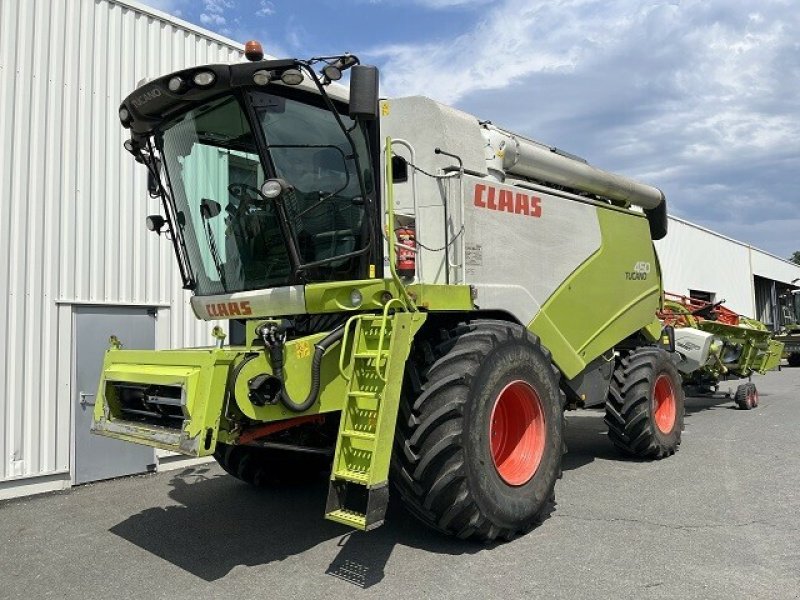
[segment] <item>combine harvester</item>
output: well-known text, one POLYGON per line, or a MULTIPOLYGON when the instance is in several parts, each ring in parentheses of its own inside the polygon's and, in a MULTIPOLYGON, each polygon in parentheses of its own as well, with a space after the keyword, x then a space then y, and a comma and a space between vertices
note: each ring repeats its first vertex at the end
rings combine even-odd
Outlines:
POLYGON ((391 482, 412 514, 439 531, 477 540, 508 539, 531 528, 549 514, 564 450, 564 408, 605 406, 610 441, 626 455, 657 460, 677 451, 683 426, 684 396, 669 341, 656 315, 662 304, 661 278, 652 240, 666 235, 666 203, 660 190, 595 168, 581 160, 420 96, 378 101, 378 71, 349 55, 308 59, 265 60, 258 44, 247 43, 247 63, 200 66, 169 74, 139 86, 118 108, 122 125, 131 132, 125 147, 149 170, 151 196, 160 199, 163 214, 147 217, 150 230, 168 234, 197 318, 231 320, 231 345, 217 329, 218 347, 144 352, 112 346, 106 355, 93 422, 94 433, 194 456, 213 455, 228 474, 255 485, 328 472, 327 519, 368 530, 383 523, 391 482), (350 68, 350 90, 331 84, 350 68))
MULTIPOLYGON (((762 374, 779 366, 784 344, 772 339, 772 333, 759 321, 742 316, 723 306, 724 301, 713 303, 706 302, 684 296, 668 293, 662 310, 659 315, 665 325, 675 327, 675 347, 681 358, 677 365, 682 374, 686 392, 690 395, 711 395, 716 394, 721 380, 750 378, 756 372, 762 374)), ((748 410, 756 407, 760 401, 755 383, 749 381, 738 386, 733 400, 740 409, 748 410)))
POLYGON ((783 330, 779 334, 775 336, 775 340, 784 344, 784 354, 790 367, 800 367, 800 290, 793 290, 791 293, 786 295, 782 298, 783 302, 783 308, 784 320, 786 324, 783 330))

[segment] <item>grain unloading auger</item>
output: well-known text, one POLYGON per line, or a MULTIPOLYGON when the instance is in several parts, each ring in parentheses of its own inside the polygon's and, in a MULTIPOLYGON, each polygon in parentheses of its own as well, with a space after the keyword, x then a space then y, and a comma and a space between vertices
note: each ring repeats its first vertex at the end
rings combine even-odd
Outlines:
POLYGON ((421 97, 378 100, 378 72, 350 56, 265 61, 255 45, 248 45, 249 63, 195 67, 167 75, 140 86, 120 107, 121 122, 132 133, 126 148, 149 170, 151 194, 160 200, 164 214, 147 218, 151 230, 168 233, 197 318, 230 321, 230 345, 219 334, 217 347, 147 352, 111 347, 106 356, 93 425, 96 433, 197 456, 213 455, 228 473, 254 485, 314 476, 325 469, 330 479, 326 517, 365 530, 383 522, 391 481, 408 509, 431 527, 462 537, 489 540, 524 532, 547 516, 564 449, 563 414, 566 408, 605 406, 610 441, 625 454, 648 458, 670 456, 680 444, 684 399, 679 376, 655 313, 661 306, 661 278, 652 240, 666 234, 666 207, 660 191, 587 165, 584 161, 482 122, 472 116, 421 97), (329 83, 351 68, 350 91, 329 83))
MULTIPOLYGON (((725 307, 722 302, 711 303, 675 294, 666 294, 666 300, 660 316, 664 324, 674 328, 676 350, 680 356, 678 366, 688 391, 702 394, 715 393, 721 380, 749 378, 755 373, 763 374, 779 366, 783 350, 783 343, 773 339, 773 333, 761 322, 740 315, 725 307)), ((758 394, 755 384, 748 382, 738 386, 734 399, 740 409, 751 409, 758 405, 758 394)))

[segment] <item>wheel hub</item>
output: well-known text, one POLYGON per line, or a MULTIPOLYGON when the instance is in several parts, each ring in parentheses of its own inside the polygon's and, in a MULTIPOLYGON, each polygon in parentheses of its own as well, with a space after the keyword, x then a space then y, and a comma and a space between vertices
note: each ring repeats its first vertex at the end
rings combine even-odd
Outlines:
POLYGON ((543 406, 538 394, 530 384, 521 380, 515 380, 504 387, 496 399, 491 413, 489 429, 491 454, 494 465, 501 479, 510 486, 524 485, 531 479, 537 470, 544 453, 546 437, 546 422, 543 406))
POLYGON ((675 393, 671 379, 668 375, 662 374, 657 377, 655 384, 653 393, 654 405, 654 420, 657 427, 662 433, 666 434, 671 432, 675 424, 677 411, 676 406, 675 393))

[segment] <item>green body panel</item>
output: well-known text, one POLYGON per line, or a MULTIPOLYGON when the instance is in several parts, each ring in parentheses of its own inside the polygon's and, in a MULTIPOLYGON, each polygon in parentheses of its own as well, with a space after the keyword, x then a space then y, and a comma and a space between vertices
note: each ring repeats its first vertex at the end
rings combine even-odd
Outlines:
POLYGON ((706 368, 716 377, 728 373, 741 377, 747 377, 754 372, 763 374, 778 367, 783 353, 784 344, 773 339, 770 331, 760 322, 745 318, 745 324, 738 326, 705 320, 698 321, 697 327, 701 330, 715 335, 726 344, 739 346, 743 349, 736 362, 723 364, 727 373, 723 373, 719 365, 712 365, 706 368))
POLYGON ((627 213, 597 208, 602 236, 601 248, 570 275, 545 303, 540 311, 528 326, 551 352, 555 363, 568 379, 575 377, 593 360, 636 332, 642 330, 651 341, 658 339, 661 327, 654 316, 660 307, 662 295, 661 279, 647 221, 627 213))
MULTIPOLYGON (((403 298, 398 286, 392 279, 374 279, 314 284, 306 284, 305 289, 306 311, 310 314, 316 314, 338 312, 353 312, 384 309, 386 298, 403 298), (352 290, 358 290, 362 295, 362 303, 354 308, 350 299, 352 290)), ((413 284, 404 287, 419 307, 434 311, 468 311, 474 308, 469 285, 413 284)))
POLYGON ((182 453, 192 456, 204 456, 213 453, 220 423, 226 384, 230 367, 241 353, 235 349, 205 349, 158 351, 119 350, 113 347, 106 352, 102 376, 99 384, 93 418, 92 430, 97 434, 182 453), (182 409, 186 417, 179 429, 147 425, 124 419, 113 383, 144 384, 179 387, 183 390, 182 409))
MULTIPOLYGON (((341 410, 347 389, 347 382, 339 370, 340 345, 329 350, 323 357, 320 373, 321 380, 319 399, 309 410, 302 413, 291 412, 280 403, 263 406, 255 406, 249 399, 248 381, 258 375, 273 373, 268 357, 262 347, 250 357, 240 369, 234 384, 236 404, 243 415, 255 421, 270 422, 308 414, 315 414, 341 410)), ((284 350, 284 374, 286 391, 293 400, 299 404, 307 397, 311 386, 311 370, 315 344, 328 334, 320 333, 305 337, 287 341, 284 350)))

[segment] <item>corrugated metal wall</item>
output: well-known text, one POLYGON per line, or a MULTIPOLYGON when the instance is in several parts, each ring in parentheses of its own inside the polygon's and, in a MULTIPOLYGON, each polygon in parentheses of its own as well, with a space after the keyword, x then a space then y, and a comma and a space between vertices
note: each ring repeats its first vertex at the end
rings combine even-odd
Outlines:
POLYGON ((736 311, 748 316, 771 321, 773 317, 763 314, 769 304, 764 285, 771 289, 771 282, 776 281, 789 285, 800 278, 800 266, 678 218, 670 217, 668 236, 664 239, 655 243, 661 263, 666 291, 688 295, 690 289, 715 292, 717 300, 726 300, 726 305, 736 311), (753 283, 756 276, 763 279, 760 289, 753 283))
POLYGON ((144 216, 159 211, 158 203, 146 195, 144 170, 122 150, 124 134, 117 117, 118 102, 142 79, 197 64, 240 61, 241 50, 223 40, 156 16, 140 5, 107 0, 0 0, 0 297, 4 303, 0 312, 0 481, 63 472, 69 468, 71 407, 70 382, 72 304, 86 303, 160 305, 157 336, 159 346, 184 346, 209 343, 209 324, 196 322, 180 285, 169 242, 144 230, 144 216))

